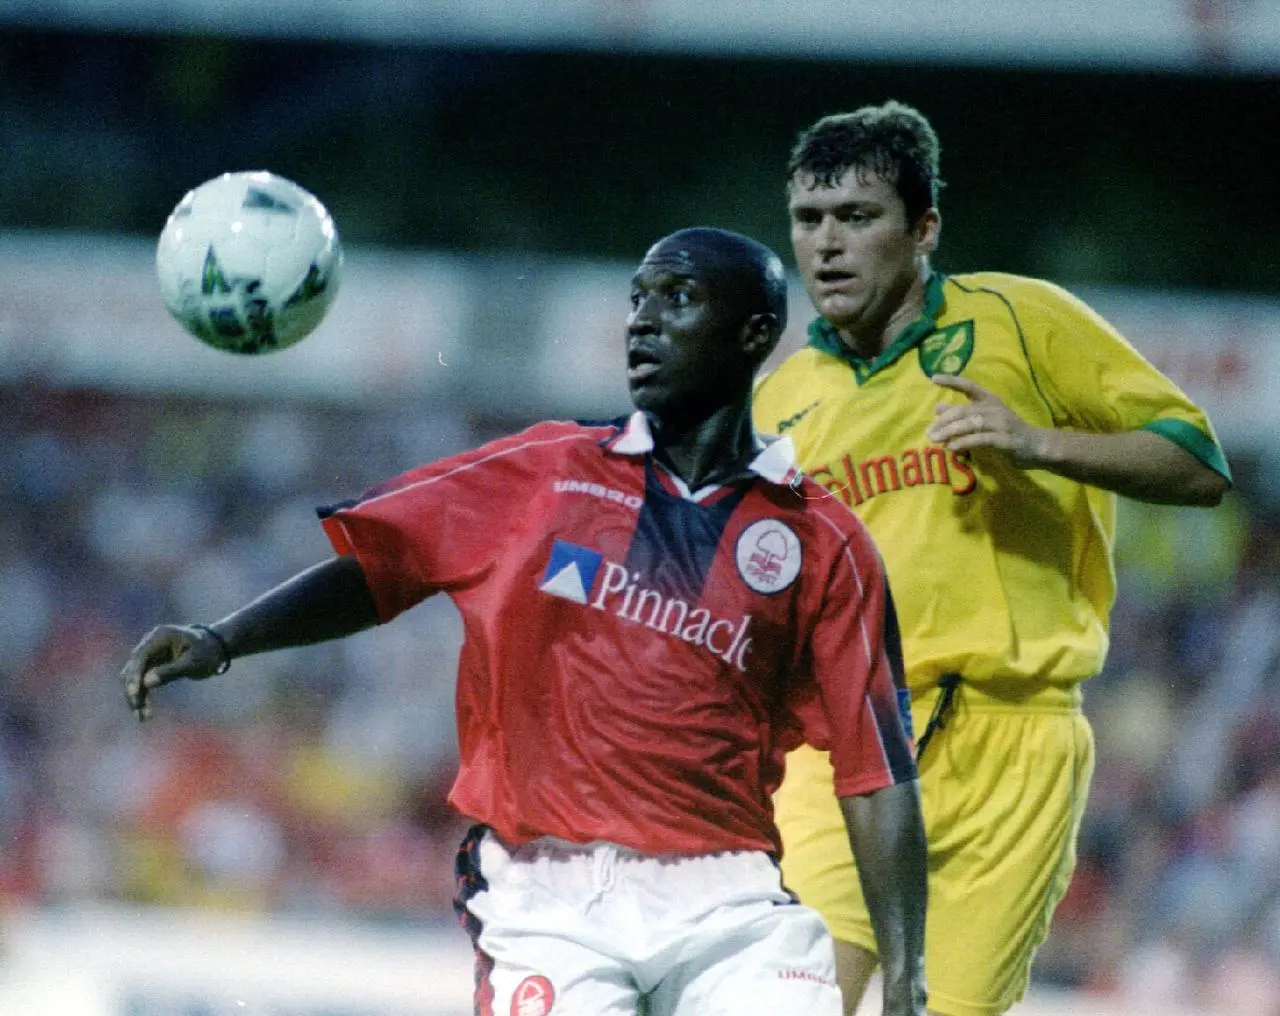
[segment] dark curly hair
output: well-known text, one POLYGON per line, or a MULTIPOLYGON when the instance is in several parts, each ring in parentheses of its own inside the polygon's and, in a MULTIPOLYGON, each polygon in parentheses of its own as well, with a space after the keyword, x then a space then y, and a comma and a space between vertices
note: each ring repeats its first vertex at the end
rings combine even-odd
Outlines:
POLYGON ((812 179, 817 186, 833 187, 850 168, 873 173, 893 183, 904 203, 909 223, 915 223, 930 207, 936 207, 943 182, 939 176, 940 142, 928 119, 914 107, 893 100, 877 106, 865 106, 850 112, 825 116, 799 133, 787 164, 787 178, 789 188, 798 176, 812 179))

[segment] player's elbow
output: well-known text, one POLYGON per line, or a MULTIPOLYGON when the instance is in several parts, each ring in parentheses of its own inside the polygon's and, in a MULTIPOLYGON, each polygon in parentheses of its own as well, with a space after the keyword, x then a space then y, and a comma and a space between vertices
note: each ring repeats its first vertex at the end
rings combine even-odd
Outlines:
POLYGON ((1206 464, 1193 459, 1190 455, 1180 452, 1178 458, 1156 475, 1149 476, 1145 492, 1135 495, 1140 499, 1171 506, 1214 507, 1218 505, 1231 487, 1231 480, 1206 464))
POLYGON ((1196 481, 1189 486, 1187 504, 1200 507, 1214 507, 1220 504, 1231 485, 1228 479, 1215 471, 1206 468, 1196 477, 1196 481))

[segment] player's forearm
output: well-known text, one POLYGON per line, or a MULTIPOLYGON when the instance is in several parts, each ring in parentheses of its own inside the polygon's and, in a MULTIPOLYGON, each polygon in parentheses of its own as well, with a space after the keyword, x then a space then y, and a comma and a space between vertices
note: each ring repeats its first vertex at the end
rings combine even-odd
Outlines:
POLYGON ((913 781, 892 786, 869 795, 839 799, 881 958, 885 1016, 924 1016, 926 996, 923 953, 927 896, 927 848, 917 783, 913 781))
POLYGON ((353 634, 377 624, 376 610, 362 571, 353 557, 339 557, 307 569, 212 625, 233 658, 279 649, 313 644, 353 634))
POLYGON ((1135 499, 1158 503, 1212 506, 1218 504, 1230 484, 1224 477, 1163 436, 1143 430, 1104 434, 1058 429, 1043 429, 1036 434, 1036 460, 1029 467, 1046 469, 1063 476, 1135 499))

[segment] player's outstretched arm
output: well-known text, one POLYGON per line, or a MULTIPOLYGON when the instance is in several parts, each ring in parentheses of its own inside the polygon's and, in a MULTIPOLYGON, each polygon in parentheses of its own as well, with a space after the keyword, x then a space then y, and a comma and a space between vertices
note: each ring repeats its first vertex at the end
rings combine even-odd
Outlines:
POLYGON ((361 568, 354 557, 338 557, 307 569, 211 626, 193 625, 162 625, 150 631, 132 651, 121 673, 127 702, 141 721, 151 717, 150 691, 181 678, 202 679, 224 672, 234 658, 272 650, 312 644, 350 635, 377 624, 377 612, 361 568))
POLYGON ((839 798, 878 947, 883 979, 883 1011, 886 1016, 925 1016, 927 996, 924 966, 925 921, 927 897, 927 849, 917 781, 900 783, 866 795, 839 798))

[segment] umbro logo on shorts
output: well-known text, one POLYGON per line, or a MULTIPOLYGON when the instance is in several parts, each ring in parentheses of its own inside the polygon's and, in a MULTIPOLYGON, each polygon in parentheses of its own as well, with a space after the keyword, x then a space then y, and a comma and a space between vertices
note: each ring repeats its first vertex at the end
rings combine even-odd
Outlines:
POLYGON ((837 987, 836 983, 828 977, 820 973, 814 971, 796 968, 779 969, 778 978, 784 980, 798 980, 821 984, 833 988, 837 987))

